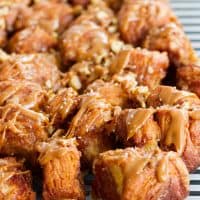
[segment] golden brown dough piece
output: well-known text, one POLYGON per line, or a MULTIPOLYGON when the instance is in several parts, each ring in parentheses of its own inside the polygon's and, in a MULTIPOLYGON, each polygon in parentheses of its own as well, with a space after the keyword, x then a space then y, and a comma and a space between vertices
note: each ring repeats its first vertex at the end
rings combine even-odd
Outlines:
POLYGON ((47 104, 45 107, 45 111, 51 116, 49 116, 50 120, 50 124, 54 127, 58 128, 65 123, 66 123, 67 119, 73 115, 77 108, 79 103, 79 99, 77 96, 77 92, 71 88, 64 88, 62 89, 61 89, 55 94, 49 97, 47 104))
POLYGON ((196 93, 200 98, 200 66, 196 65, 186 65, 188 66, 183 66, 178 68, 177 71, 177 86, 182 89, 185 90, 187 90, 196 93))
POLYGON ((0 92, 1 90, 0 97, 0 106, 6 105, 6 104, 10 103, 14 103, 19 104, 28 109, 32 109, 36 111, 39 111, 42 107, 44 104, 47 97, 47 94, 44 89, 41 88, 41 86, 35 83, 24 80, 10 80, 6 81, 0 81, 0 92))
POLYGON ((145 49, 135 48, 137 49, 135 49, 120 51, 110 68, 111 75, 112 74, 119 73, 123 71, 130 71, 136 74, 136 79, 140 85, 145 85, 150 87, 151 88, 155 87, 160 84, 161 80, 165 77, 167 69, 169 65, 169 61, 166 53, 162 53, 155 51, 149 51, 145 49))
POLYGON ((22 161, 18 161, 13 157, 7 157, 5 158, 0 158, 0 199, 2 200, 6 199, 7 200, 35 200, 36 196, 32 189, 32 179, 30 171, 25 171, 22 161))
POLYGON ((145 1, 137 0, 126 0, 123 4, 119 13, 118 19, 119 21, 119 30, 123 39, 127 42, 133 44, 134 46, 138 46, 142 41, 148 33, 149 30, 153 27, 158 27, 168 23, 171 21, 177 21, 177 20, 168 4, 164 1, 160 0, 153 0, 155 1, 149 0, 145 1))
POLYGON ((55 36, 50 34, 46 31, 38 26, 33 26, 21 30, 21 31, 15 33, 9 41, 7 47, 8 51, 13 53, 13 52, 21 54, 26 53, 33 53, 46 52, 50 51, 50 49, 56 46, 56 40, 55 36))
POLYGON ((34 146, 36 142, 46 140, 48 136, 47 128, 48 122, 48 118, 44 114, 30 110, 25 108, 20 105, 14 104, 8 104, 0 108, 0 153, 7 155, 22 155, 30 159, 34 156, 35 151, 34 146))
POLYGON ((86 94, 88 95, 83 96, 81 101, 79 110, 73 118, 67 133, 66 136, 67 138, 75 137, 77 138, 78 146, 79 150, 81 151, 83 155, 82 157, 84 165, 92 166, 90 165, 94 159, 99 153, 103 152, 112 148, 112 143, 107 135, 105 130, 107 124, 112 120, 114 110, 112 106, 103 99, 95 95, 86 94))
POLYGON ((117 31, 117 19, 115 16, 113 11, 108 7, 104 1, 98 1, 100 2, 96 3, 89 4, 87 10, 86 10, 78 17, 74 23, 80 24, 81 23, 85 21, 91 21, 95 23, 105 29, 109 32, 114 33, 117 31))
POLYGON ((39 143, 37 146, 38 151, 40 152, 39 161, 43 169, 43 180, 44 178, 43 187, 43 196, 44 200, 67 199, 85 200, 85 198, 80 171, 80 153, 76 147, 76 143, 75 139, 52 139, 48 142, 39 143))
POLYGON ((159 86, 152 91, 151 92, 147 99, 147 105, 156 108, 160 106, 164 106, 164 105, 181 107, 185 108, 189 108, 193 107, 200 106, 200 100, 195 94, 190 92, 184 91, 179 90, 174 87, 166 86, 159 86))
POLYGON ((90 62, 84 61, 74 64, 66 73, 65 73, 62 81, 64 86, 69 86, 78 91, 82 91, 91 83, 97 79, 102 78, 108 73, 108 69, 99 65, 94 64, 90 62))
POLYGON ((113 76, 109 82, 106 82, 102 80, 97 80, 95 81, 86 88, 85 93, 97 94, 100 97, 106 100, 106 102, 109 102, 112 106, 116 106, 124 108, 132 108, 145 107, 146 103, 146 99, 149 95, 149 91, 147 87, 143 86, 137 86, 137 82, 135 79, 135 74, 134 74, 130 72, 128 73, 124 73, 118 74, 113 76))
POLYGON ((14 25, 20 10, 26 6, 30 1, 31 0, 1 0, 0 3, 0 47, 4 47, 6 45, 7 41, 7 34, 13 31, 14 29, 14 25))
MULTIPOLYGON (((7 41, 7 35, 5 30, 0 30, 0 48, 4 47, 6 45, 7 41)), ((1 23, 1 22, 0 21, 0 23, 1 23)), ((1 26, 1 25, 0 24, 0 26, 1 26)))
POLYGON ((71 7, 68 4, 64 3, 57 3, 46 1, 47 2, 43 2, 37 3, 31 7, 23 10, 22 9, 15 24, 16 29, 20 29, 32 26, 38 26, 46 31, 51 34, 55 32, 60 33, 64 31, 72 20, 73 18, 73 11, 71 7))
POLYGON ((1 62, 0 63, 0 81, 13 80, 13 79, 18 80, 25 80, 29 81, 34 82, 41 85, 43 87, 49 89, 56 89, 59 87, 59 83, 60 73, 58 69, 58 64, 56 58, 53 54, 25 54, 21 55, 12 54, 12 55, 7 57, 1 62))
POLYGON ((162 149, 166 150, 170 150, 177 151, 181 155, 189 170, 190 171, 194 170, 196 167, 200 166, 200 145, 199 141, 200 135, 200 128, 198 124, 200 123, 200 100, 194 93, 178 90, 176 88, 167 86, 159 86, 153 91, 152 91, 147 100, 147 105, 152 106, 157 109, 156 115, 156 119, 161 129, 161 139, 160 144, 162 149))
POLYGON ((113 11, 107 6, 105 2, 101 1, 97 3, 89 3, 87 10, 83 11, 82 13, 62 35, 59 41, 59 47, 61 54, 63 58, 63 64, 68 65, 72 64, 75 62, 85 61, 89 61, 95 64, 100 64, 104 66, 108 67, 114 58, 114 55, 122 49, 127 48, 128 45, 126 45, 119 39, 119 35, 117 33, 117 20, 115 16, 113 11))
POLYGON ((123 108, 130 107, 131 105, 131 101, 127 92, 123 88, 120 84, 112 82, 105 82, 102 80, 97 80, 88 86, 85 92, 88 93, 95 93, 100 97, 103 99, 105 99, 106 102, 111 104, 113 106, 119 106, 123 108))
POLYGON ((149 151, 142 149, 126 148, 128 149, 121 150, 109 151, 101 154, 95 161, 93 167, 93 171, 95 175, 95 178, 93 186, 93 193, 94 199, 111 200, 151 200, 155 200, 159 199, 166 200, 172 199, 181 200, 185 198, 188 194, 189 186, 189 175, 184 163, 177 153, 171 152, 163 152, 159 151, 155 152, 149 151))
POLYGON ((177 67, 181 65, 186 65, 190 64, 195 63, 198 61, 198 57, 196 52, 195 51, 192 47, 191 43, 188 38, 185 34, 182 28, 174 23, 169 23, 161 27, 152 29, 149 34, 146 38, 144 42, 143 47, 152 50, 164 51, 168 52, 169 57, 171 62, 177 67))
POLYGON ((196 168, 200 166, 200 144, 199 140, 200 136, 200 125, 199 127, 200 119, 200 109, 196 109, 189 112, 183 109, 171 108, 160 108, 157 113, 157 120, 159 125, 161 129, 161 138, 160 145, 163 150, 170 150, 175 151, 179 153, 183 159, 189 171, 195 170, 196 168))
POLYGON ((14 25, 20 11, 23 9, 27 8, 27 6, 30 2, 32 0, 1 0, 0 3, 0 24, 1 30, 6 30, 8 32, 12 32, 14 29, 14 25))
POLYGON ((59 44, 60 49, 63 60, 64 65, 68 65, 71 63, 84 60, 89 61, 93 61, 98 64, 102 61, 102 59, 108 55, 109 47, 109 40, 108 36, 104 30, 99 26, 93 22, 91 21, 84 21, 79 24, 75 24, 71 26, 65 31, 61 37, 59 44))
POLYGON ((116 136, 117 140, 121 141, 124 146, 131 146, 144 147, 142 146, 148 147, 149 145, 149 148, 155 146, 160 138, 160 129, 157 123, 154 119, 153 113, 154 114, 156 110, 150 108, 148 109, 143 108, 139 108, 137 109, 127 109, 122 111, 119 116, 117 116, 114 120, 115 126, 114 133, 116 136))

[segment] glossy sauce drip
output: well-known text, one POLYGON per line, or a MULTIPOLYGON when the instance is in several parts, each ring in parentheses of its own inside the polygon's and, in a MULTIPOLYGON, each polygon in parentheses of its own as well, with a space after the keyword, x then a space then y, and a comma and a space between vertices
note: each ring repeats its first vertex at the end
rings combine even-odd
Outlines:
POLYGON ((137 180, 138 177, 143 176, 143 173, 148 164, 151 162, 152 155, 151 154, 141 155, 136 155, 138 154, 134 155, 126 162, 125 173, 124 171, 125 176, 124 179, 126 180, 126 184, 130 185, 132 181, 137 180))
POLYGON ((43 142, 39 144, 36 147, 37 149, 40 153, 39 159, 38 159, 41 165, 44 165, 48 163, 49 161, 57 159, 62 159, 66 154, 70 154, 70 152, 74 152, 77 151, 76 146, 76 140, 73 138, 69 139, 55 139, 49 142, 50 143, 43 142))
POLYGON ((14 184, 10 183, 9 183, 11 179, 11 183, 13 181, 13 177, 19 176, 18 180, 20 177, 20 175, 25 174, 30 172, 28 171, 20 171, 19 169, 23 168, 22 167, 22 163, 14 161, 13 159, 11 160, 6 160, 0 159, 0 192, 2 196, 2 193, 4 197, 8 197, 4 199, 13 199, 12 195, 16 189, 14 184), (10 197, 10 194, 12 198, 8 198, 10 197))
POLYGON ((104 87, 100 87, 98 91, 103 98, 107 100, 106 101, 115 106, 123 106, 124 103, 127 99, 128 98, 126 94, 121 87, 122 86, 120 86, 116 84, 109 84, 104 87))
POLYGON ((40 155, 42 156, 39 157, 39 161, 41 165, 45 165, 46 164, 50 161, 57 159, 62 159, 62 157, 66 156, 64 155, 68 153, 69 152, 65 150, 67 149, 62 148, 58 148, 56 149, 50 150, 50 149, 46 152, 40 155))
POLYGON ((162 158, 159 162, 156 170, 157 178, 159 182, 163 182, 166 181, 169 175, 169 168, 168 170, 169 166, 168 168, 169 162, 169 158, 168 156, 164 156, 164 158, 162 158))
POLYGON ((109 110, 109 105, 107 104, 102 100, 101 100, 94 96, 93 97, 89 96, 91 97, 86 97, 82 103, 81 107, 76 115, 73 119, 70 129, 69 129, 67 134, 68 136, 68 138, 75 135, 77 131, 75 130, 80 127, 81 127, 82 132, 80 131, 79 130, 79 134, 84 134, 92 129, 92 127, 96 126, 97 127, 99 123, 101 123, 103 118, 104 121, 108 121, 110 119, 110 115, 105 111, 109 110), (85 119, 85 124, 83 125, 81 124, 83 120, 86 115, 88 116, 87 118, 87 122, 85 119))
POLYGON ((161 100, 163 103, 164 104, 173 105, 179 101, 180 100, 186 97, 197 97, 193 94, 188 92, 176 90, 176 88, 172 87, 165 86, 161 86, 160 88, 159 86, 160 91, 159 96, 161 100))
POLYGON ((109 170, 110 170, 111 173, 113 178, 115 181, 115 183, 117 187, 117 192, 120 196, 122 194, 123 186, 124 176, 120 167, 116 165, 111 165, 109 170))
POLYGON ((15 86, 17 85, 8 87, 5 89, 7 90, 1 91, 0 100, 0 105, 1 105, 10 97, 14 94, 20 89, 21 85, 17 84, 19 85, 15 86))
POLYGON ((139 174, 143 172, 142 171, 145 167, 150 161, 150 156, 145 157, 143 156, 138 157, 136 155, 128 164, 126 168, 126 172, 129 177, 129 174, 133 174, 134 176, 139 174))
POLYGON ((129 111, 126 122, 128 131, 127 139, 128 139, 134 136, 135 132, 136 134, 137 132, 147 121, 152 115, 154 113, 154 109, 139 109, 135 110, 135 112, 133 112, 134 110, 129 111))
POLYGON ((10 81, 1 82, 0 87, 1 89, 2 87, 2 91, 0 95, 0 105, 2 105, 6 103, 11 103, 23 105, 23 107, 28 108, 34 108, 39 111, 39 107, 38 107, 45 95, 46 95, 44 90, 38 84, 26 81, 14 81, 14 82, 10 80, 10 81))
POLYGON ((150 153, 143 155, 135 149, 133 148, 127 148, 123 150, 119 149, 114 151, 108 151, 104 153, 100 154, 100 157, 108 163, 109 163, 109 169, 111 173, 117 187, 117 193, 121 195, 124 184, 124 181, 129 180, 134 180, 136 176, 142 174, 143 170, 146 166, 151 160, 152 154, 150 153))
POLYGON ((9 172, 3 172, 1 173, 0 171, 0 181, 1 193, 2 191, 3 195, 7 195, 11 193, 13 190, 14 188, 15 190, 14 186, 10 185, 9 186, 9 181, 15 174, 15 172, 7 171, 9 172))
POLYGON ((112 64, 114 65, 111 65, 111 69, 110 70, 112 74, 117 73, 118 73, 122 70, 128 65, 130 58, 130 51, 126 50, 128 51, 121 51, 118 55, 116 60, 117 61, 112 64))
POLYGON ((198 110, 191 111, 190 110, 189 115, 192 119, 196 120, 200 120, 200 109, 196 109, 198 110))
POLYGON ((85 114, 88 109, 89 105, 91 105, 94 99, 93 98, 89 99, 89 97, 87 101, 82 103, 81 107, 78 112, 73 119, 72 124, 70 129, 69 129, 67 134, 69 138, 72 136, 74 136, 76 128, 79 126, 80 120, 81 120, 83 115, 85 114))
POLYGON ((183 110, 173 109, 171 110, 170 111, 171 121, 169 125, 168 129, 165 134, 166 135, 165 140, 165 144, 171 146, 169 145, 174 144, 177 152, 181 154, 184 150, 186 139, 186 128, 188 121, 188 117, 184 111, 183 110))

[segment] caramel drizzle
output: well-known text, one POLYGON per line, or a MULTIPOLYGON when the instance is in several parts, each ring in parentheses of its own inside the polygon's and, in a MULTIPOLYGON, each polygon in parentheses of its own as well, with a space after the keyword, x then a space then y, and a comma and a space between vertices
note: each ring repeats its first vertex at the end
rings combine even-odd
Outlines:
POLYGON ((72 139, 55 139, 49 142, 50 143, 44 142, 40 142, 42 143, 37 144, 36 148, 40 153, 38 160, 39 160, 40 164, 44 166, 45 165, 49 162, 53 160, 60 159, 61 159, 71 152, 73 152, 77 150, 76 147, 76 142, 75 138, 70 138, 72 139))
POLYGON ((189 114, 190 117, 195 120, 200 120, 200 109, 198 109, 196 110, 190 111, 189 114))
POLYGON ((9 98, 13 95, 20 89, 21 85, 16 85, 18 86, 14 85, 16 86, 11 86, 7 88, 5 89, 7 90, 2 91, 1 94, 0 101, 0 105, 1 105, 9 98))
POLYGON ((9 103, 17 103, 21 104, 26 108, 28 109, 34 107, 37 102, 39 96, 43 94, 41 93, 44 92, 39 86, 39 85, 32 83, 26 82, 22 82, 22 80, 19 84, 19 82, 16 82, 16 84, 10 84, 5 90, 1 92, 0 99, 0 105, 2 105, 7 101, 9 101, 9 103), (27 87, 28 85, 28 88, 32 90, 31 93, 32 94, 28 96, 27 95, 25 99, 20 99, 21 97, 17 94, 21 89, 23 92, 23 88, 27 87), (11 100, 9 99, 10 97, 11 99, 11 100), (33 92, 35 93, 32 93, 33 92))
MULTIPOLYGON (((146 165, 150 162, 151 154, 145 155, 147 156, 143 156, 139 155, 136 151, 134 152, 129 152, 132 153, 136 153, 130 157, 129 163, 127 163, 123 168, 123 165, 120 166, 115 164, 110 166, 110 171, 114 179, 117 186, 117 191, 119 195, 121 195, 123 191, 123 184, 124 180, 128 179, 132 180, 133 179, 140 174, 141 174, 146 165)), ((122 155, 117 158, 120 159, 126 159, 129 153, 125 154, 124 155, 122 150, 122 155)), ((113 159, 116 159, 114 156, 113 159)))
POLYGON ((29 133, 25 132, 27 131, 23 131, 23 127, 20 121, 20 116, 25 116, 23 117, 29 120, 34 121, 36 122, 38 127, 42 127, 46 124, 44 123, 48 123, 48 118, 44 115, 42 113, 38 113, 34 111, 27 109, 20 105, 10 104, 6 105, 8 106, 2 107, 0 109, 2 115, 0 121, 0 134, 1 132, 0 139, 0 147, 1 149, 3 145, 6 138, 6 134, 8 130, 12 131, 14 133, 22 136, 29 133), (12 117, 11 119, 7 119, 9 116, 12 111, 12 117))
MULTIPOLYGON (((77 127, 80 127, 80 123, 84 115, 90 114, 91 116, 91 112, 93 114, 93 118, 83 126, 86 130, 86 132, 88 132, 94 123, 99 121, 102 115, 103 116, 105 110, 108 109, 109 109, 109 105, 107 104, 103 101, 98 99, 97 96, 89 96, 84 99, 80 108, 78 112, 75 117, 74 117, 70 127, 67 133, 67 138, 73 137, 76 135, 76 131, 77 127), (98 113, 97 111, 98 109, 98 113)), ((106 121, 109 119, 103 119, 106 121)))
POLYGON ((185 97, 195 97, 197 96, 192 93, 188 93, 190 92, 176 90, 176 88, 174 87, 163 86, 159 87, 160 91, 159 95, 161 102, 162 100, 164 104, 173 105, 181 99, 185 97))
POLYGON ((168 155, 166 156, 160 160, 157 166, 156 172, 157 178, 159 182, 163 182, 166 181, 169 175, 169 166, 168 168, 169 164, 169 159, 168 155))
POLYGON ((177 152, 180 154, 182 154, 184 150, 186 139, 186 126, 188 122, 188 116, 184 110, 175 109, 171 109, 173 110, 170 110, 171 120, 169 127, 165 134, 166 135, 165 140, 165 144, 171 146, 169 145, 174 144, 177 152))
POLYGON ((144 169, 149 163, 154 165, 155 162, 158 162, 156 169, 156 176, 159 182, 163 182, 167 180, 169 176, 169 161, 173 156, 171 155, 171 151, 170 153, 167 153, 167 155, 161 155, 162 157, 163 158, 159 159, 160 156, 159 155, 149 154, 145 156, 134 156, 134 157, 127 166, 126 169, 127 177, 131 176, 130 175, 135 177, 136 176, 140 174, 141 174, 144 169))
POLYGON ((147 121, 152 115, 154 113, 154 109, 141 109, 143 108, 135 110, 135 112, 132 111, 134 110, 130 110, 128 114, 126 122, 128 131, 127 138, 127 140, 134 136, 138 131, 147 121))
POLYGON ((116 61, 111 66, 110 70, 112 74, 118 73, 122 70, 128 65, 130 58, 130 56, 131 52, 127 50, 123 50, 125 51, 121 51, 118 55, 116 61))
POLYGON ((150 156, 146 157, 138 156, 139 157, 135 157, 134 160, 130 161, 131 162, 127 165, 126 170, 126 171, 129 177, 130 172, 132 174, 134 174, 134 176, 140 174, 145 167, 150 161, 150 156))
POLYGON ((15 189, 14 185, 10 184, 9 181, 13 176, 19 176, 21 175, 30 173, 30 171, 21 171, 17 169, 22 167, 22 163, 20 162, 11 161, 2 159, 0 159, 0 192, 8 198, 10 194, 11 196, 15 190, 15 189))

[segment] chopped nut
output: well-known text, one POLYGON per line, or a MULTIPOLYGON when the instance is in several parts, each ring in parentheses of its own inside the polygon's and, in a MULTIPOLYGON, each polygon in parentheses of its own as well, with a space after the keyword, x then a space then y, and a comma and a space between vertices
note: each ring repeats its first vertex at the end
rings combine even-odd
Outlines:
POLYGON ((97 16, 97 17, 100 21, 102 18, 106 18, 108 16, 106 12, 102 11, 99 11, 96 16, 97 16))
POLYGON ((70 81, 69 85, 76 90, 77 90, 81 89, 82 85, 78 76, 74 75, 73 75, 70 80, 70 81))
POLYGON ((123 46, 123 42, 119 41, 113 41, 111 45, 111 48, 113 52, 117 53, 121 50, 123 46))

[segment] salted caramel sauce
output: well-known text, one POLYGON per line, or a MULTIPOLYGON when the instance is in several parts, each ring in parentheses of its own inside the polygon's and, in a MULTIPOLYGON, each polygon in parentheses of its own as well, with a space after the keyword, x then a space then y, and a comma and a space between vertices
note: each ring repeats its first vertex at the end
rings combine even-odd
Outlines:
POLYGON ((140 174, 148 163, 150 162, 150 156, 136 156, 138 155, 135 156, 130 160, 128 165, 127 165, 125 170, 127 174, 127 176, 128 178, 130 174, 134 174, 134 176, 140 174))
POLYGON ((62 159, 65 155, 71 152, 76 151, 76 142, 75 138, 70 138, 72 139, 55 139, 49 142, 50 143, 42 142, 36 145, 37 150, 40 152, 40 155, 38 159, 41 165, 45 165, 46 164, 52 160, 58 159, 62 159))
POLYGON ((159 154, 162 152, 158 151, 157 153, 155 152, 147 153, 143 155, 137 154, 137 153, 132 156, 130 160, 128 160, 128 164, 126 166, 125 171, 124 173, 126 174, 125 178, 135 179, 137 175, 140 175, 146 167, 151 166, 156 169, 155 171, 157 180, 160 182, 164 182, 168 179, 170 174, 169 167, 170 160, 175 158, 174 152, 169 152, 165 154, 159 154))
POLYGON ((163 182, 167 180, 169 173, 169 168, 168 170, 169 166, 168 168, 169 162, 169 158, 168 156, 169 155, 165 156, 158 162, 158 165, 156 171, 157 178, 159 182, 163 182))
MULTIPOLYGON (((176 160, 176 164, 179 160, 181 158, 176 156, 178 155, 174 152, 168 152, 165 154, 164 154, 159 151, 158 152, 150 153, 143 155, 139 155, 135 154, 132 158, 133 159, 129 160, 125 173, 127 178, 132 177, 133 179, 138 175, 142 173, 145 168, 149 166, 153 166, 153 168, 155 168, 156 177, 158 182, 163 182, 167 181, 170 177, 170 162, 173 162, 171 161, 176 160)), ((181 169, 187 171, 186 167, 184 165, 181 169)))
POLYGON ((179 101, 180 100, 184 98, 191 97, 196 98, 196 95, 192 93, 184 91, 180 91, 178 90, 174 87, 164 86, 160 86, 159 89, 160 93, 159 94, 160 99, 164 104, 173 105, 179 101))
POLYGON ((147 121, 152 115, 155 111, 154 109, 146 109, 140 108, 138 109, 134 110, 136 111, 131 110, 129 111, 126 122, 128 131, 127 140, 134 136, 135 132, 136 134, 137 132, 147 121))
POLYGON ((12 86, 8 86, 10 87, 6 88, 6 92, 5 90, 3 91, 1 91, 0 101, 0 105, 1 105, 10 97, 14 94, 20 89, 21 85, 17 84, 19 85, 12 86))
POLYGON ((104 121, 109 121, 110 119, 110 115, 105 114, 106 109, 107 110, 109 111, 109 108, 110 104, 107 104, 104 100, 99 98, 96 96, 86 96, 83 100, 81 104, 81 106, 78 112, 74 118, 73 119, 70 127, 67 133, 67 137, 69 138, 74 136, 76 133, 77 126, 78 128, 79 126, 80 128, 80 123, 84 115, 88 114, 88 118, 92 116, 92 120, 87 121, 87 125, 86 123, 84 127, 81 127, 81 128, 87 132, 91 130, 91 126, 92 127, 101 121, 100 119, 103 118, 104 121))
POLYGON ((116 60, 111 66, 110 70, 111 74, 118 73, 128 65, 130 58, 131 52, 127 50, 122 50, 124 51, 121 51, 118 55, 116 60))
POLYGON ((155 177, 158 182, 165 182, 169 180, 171 175, 170 172, 170 165, 174 165, 181 169, 186 175, 188 172, 185 165, 183 165, 181 158, 174 152, 163 152, 158 149, 152 152, 147 152, 143 149, 133 148, 127 148, 123 150, 117 150, 113 151, 113 150, 101 154, 103 162, 107 163, 108 168, 111 173, 117 187, 116 186, 117 194, 122 195, 123 191, 123 187, 126 182, 130 183, 135 180, 138 176, 142 175, 145 169, 150 168, 146 170, 155 169, 155 177))
POLYGON ((186 141, 186 127, 188 123, 188 113, 184 110, 174 108, 172 109, 167 110, 170 115, 171 119, 169 125, 168 123, 168 128, 165 133, 162 133, 165 135, 165 139, 164 141, 165 145, 169 146, 173 144, 174 144, 175 147, 177 152, 180 154, 182 154, 183 153, 186 141))
POLYGON ((117 187, 117 191, 120 196, 122 193, 123 186, 124 182, 128 179, 133 179, 137 176, 142 173, 143 170, 150 161, 151 156, 151 152, 145 155, 141 155, 136 149, 130 148, 126 148, 126 150, 121 150, 111 151, 105 152, 103 157, 108 161, 109 165, 109 170, 111 173, 117 187))
POLYGON ((190 118, 194 119, 195 120, 200 120, 200 108, 192 111, 189 111, 189 114, 190 118))
POLYGON ((5 104, 6 103, 12 103, 19 104, 28 109, 40 110, 39 109, 40 104, 45 97, 46 96, 46 92, 41 88, 41 86, 35 83, 23 80, 24 81, 15 81, 9 80, 7 81, 2 81, 0 84, 0 89, 2 89, 0 96, 0 104, 1 106, 5 104))

